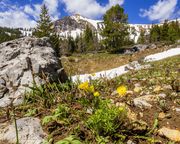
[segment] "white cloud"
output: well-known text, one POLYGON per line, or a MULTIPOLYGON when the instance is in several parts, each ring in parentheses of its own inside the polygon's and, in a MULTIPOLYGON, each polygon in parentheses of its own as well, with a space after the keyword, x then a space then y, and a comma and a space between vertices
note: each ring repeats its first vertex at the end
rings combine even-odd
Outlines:
POLYGON ((122 5, 124 2, 124 0, 109 0, 109 3, 107 5, 103 6, 102 6, 95 0, 62 0, 63 2, 66 6, 66 10, 67 12, 72 14, 77 13, 90 18, 98 18, 98 17, 103 15, 110 7, 117 4, 122 5))
POLYGON ((42 4, 46 4, 49 10, 49 12, 50 16, 51 14, 52 20, 58 19, 60 15, 59 11, 58 10, 59 4, 59 0, 43 0, 42 3, 34 4, 32 5, 28 4, 24 6, 18 7, 16 5, 12 5, 8 0, 4 1, 4 0, 0 2, 0 4, 2 4, 4 5, 1 5, 1 9, 7 9, 5 10, 0 12, 0 26, 13 27, 24 27, 28 28, 30 27, 34 27, 36 26, 36 22, 38 19, 41 9, 42 4))
POLYGON ((18 10, 9 10, 5 12, 0 12, 0 26, 11 27, 17 28, 22 27, 27 27, 25 28, 33 27, 37 24, 36 23, 34 20, 30 20, 27 15, 23 12, 18 10))
POLYGON ((34 5, 33 7, 30 5, 25 5, 24 7, 24 11, 25 13, 31 15, 36 21, 38 19, 40 11, 40 5, 34 5))
POLYGON ((124 2, 124 0, 109 0, 108 4, 104 6, 100 5, 101 4, 96 1, 98 0, 43 0, 42 3, 30 4, 28 4, 24 6, 18 7, 14 4, 14 5, 9 1, 11 0, 0 0, 1 7, 0 16, 0 26, 13 27, 33 27, 36 25, 36 21, 38 20, 41 9, 42 4, 46 4, 49 10, 49 14, 51 15, 53 21, 59 18, 60 14, 59 10, 60 4, 62 1, 64 3, 66 7, 66 11, 71 14, 72 13, 78 13, 84 16, 86 16, 90 18, 96 18, 102 15, 112 6, 118 4, 122 5, 124 2))
POLYGON ((43 3, 48 7, 50 15, 52 16, 53 20, 55 19, 59 19, 57 18, 61 15, 60 14, 58 10, 59 4, 59 0, 44 0, 43 3))
POLYGON ((42 0, 44 1, 40 4, 26 5, 24 7, 24 12, 34 17, 35 20, 37 20, 39 16, 41 9, 42 4, 45 4, 48 8, 49 12, 50 16, 51 14, 52 20, 55 20, 59 18, 60 14, 58 10, 59 4, 59 0, 50 0, 52 1, 48 0, 42 0))
POLYGON ((159 0, 156 4, 151 6, 148 10, 142 9, 140 10, 141 12, 140 16, 144 17, 148 17, 148 19, 154 21, 154 20, 163 21, 163 20, 172 18, 174 14, 178 0, 159 0))

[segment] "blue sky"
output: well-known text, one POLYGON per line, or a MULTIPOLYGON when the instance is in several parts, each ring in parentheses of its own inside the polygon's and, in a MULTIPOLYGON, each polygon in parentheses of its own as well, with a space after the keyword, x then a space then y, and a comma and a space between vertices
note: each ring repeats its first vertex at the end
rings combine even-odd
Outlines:
POLYGON ((61 18, 64 16, 73 14, 78 13, 89 18, 96 19, 101 19, 104 13, 113 5, 118 4, 122 6, 125 10, 129 17, 129 23, 146 23, 150 24, 153 23, 157 23, 166 19, 180 18, 180 0, 0 0, 0 26, 15 27, 34 27, 38 18, 40 12, 40 8, 42 4, 46 4, 48 6, 49 12, 53 20, 61 18))

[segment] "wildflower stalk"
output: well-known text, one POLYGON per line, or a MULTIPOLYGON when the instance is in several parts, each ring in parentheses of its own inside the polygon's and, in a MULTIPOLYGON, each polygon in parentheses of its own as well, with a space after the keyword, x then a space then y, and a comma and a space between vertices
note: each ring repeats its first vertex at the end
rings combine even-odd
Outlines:
POLYGON ((13 106, 13 117, 15 125, 16 135, 16 144, 19 144, 19 140, 18 133, 17 123, 15 113, 15 108, 13 106))
POLYGON ((19 143, 18 130, 16 118, 15 112, 15 108, 13 104, 14 99, 13 98, 10 105, 13 113, 13 118, 15 126, 16 136, 16 144, 21 144, 19 143))

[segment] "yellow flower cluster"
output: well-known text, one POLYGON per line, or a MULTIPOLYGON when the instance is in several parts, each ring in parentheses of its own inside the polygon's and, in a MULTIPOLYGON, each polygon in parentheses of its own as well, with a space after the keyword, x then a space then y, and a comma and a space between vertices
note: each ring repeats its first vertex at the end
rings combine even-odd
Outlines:
POLYGON ((78 88, 87 92, 94 93, 92 94, 96 97, 100 96, 100 94, 97 90, 96 92, 95 89, 93 85, 89 85, 88 81, 87 81, 83 83, 81 83, 78 87, 78 88))
POLYGON ((87 90, 89 88, 89 84, 87 80, 86 82, 82 83, 77 87, 82 90, 87 90))
POLYGON ((122 86, 124 85, 120 86, 119 86, 116 91, 117 91, 117 93, 121 96, 125 96, 127 92, 127 90, 126 86, 122 86))

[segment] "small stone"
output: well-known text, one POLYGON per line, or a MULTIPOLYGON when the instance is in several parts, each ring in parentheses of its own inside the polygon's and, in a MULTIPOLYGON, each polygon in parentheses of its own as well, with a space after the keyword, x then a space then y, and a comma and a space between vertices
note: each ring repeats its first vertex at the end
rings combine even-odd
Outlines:
POLYGON ((138 99, 134 99, 133 101, 135 106, 141 108, 151 108, 152 106, 152 105, 148 103, 144 100, 138 99))
POLYGON ((133 141, 129 140, 128 139, 127 144, 135 144, 133 141))
POLYGON ((157 102, 161 97, 161 99, 166 97, 166 95, 162 93, 163 94, 155 95, 145 95, 134 99, 133 101, 135 106, 142 108, 150 108, 153 106, 147 102, 157 102))
POLYGON ((180 108, 175 108, 176 113, 177 112, 180 112, 180 108))
POLYGON ((162 128, 159 130, 158 129, 158 133, 160 136, 164 136, 171 140, 176 142, 180 142, 180 131, 171 129, 164 127, 162 128))
POLYGON ((176 92, 174 92, 170 94, 172 95, 170 96, 176 97, 178 94, 176 92))
POLYGON ((164 98, 166 97, 166 94, 162 93, 157 95, 159 96, 157 97, 164 98))
POLYGON ((93 110, 90 108, 88 108, 86 112, 88 114, 92 114, 93 110))
POLYGON ((133 91, 127 91, 126 94, 129 95, 133 95, 134 94, 133 91))
POLYGON ((170 85, 164 85, 163 88, 165 90, 172 90, 172 86, 170 85))
POLYGON ((133 85, 136 87, 141 87, 140 83, 137 83, 133 85))
POLYGON ((159 113, 158 119, 162 120, 162 118, 163 120, 166 116, 164 112, 160 112, 162 113, 159 113))
POLYGON ((118 95, 117 91, 116 90, 112 92, 111 95, 111 96, 115 96, 118 95))
POLYGON ((166 114, 165 117, 169 119, 173 117, 172 116, 169 112, 169 114, 166 114))
POLYGON ((140 117, 142 118, 143 117, 143 113, 141 112, 139 112, 140 117))
POLYGON ((154 88, 150 87, 149 86, 149 90, 152 90, 154 88))
POLYGON ((139 97, 134 99, 133 101, 135 106, 139 107, 140 108, 150 108, 153 106, 147 102, 157 102, 159 100, 159 96, 157 95, 144 95, 146 96, 139 97))
POLYGON ((162 90, 161 86, 156 86, 153 91, 156 92, 158 92, 162 90))

